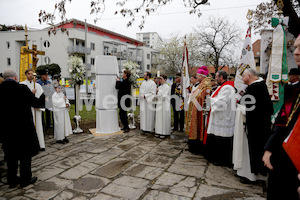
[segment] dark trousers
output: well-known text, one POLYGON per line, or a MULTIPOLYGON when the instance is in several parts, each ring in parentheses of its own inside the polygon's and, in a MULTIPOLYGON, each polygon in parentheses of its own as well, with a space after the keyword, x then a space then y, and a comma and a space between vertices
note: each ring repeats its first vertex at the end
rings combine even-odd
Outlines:
POLYGON ((232 157, 233 141, 233 137, 224 137, 216 136, 212 134, 208 134, 207 136, 206 149, 206 155, 205 155, 209 162, 216 163, 223 166, 232 167, 232 157))
POLYGON ((51 127, 51 120, 52 122, 51 117, 51 112, 52 114, 52 118, 53 116, 53 112, 47 109, 44 110, 46 111, 42 113, 42 119, 43 127, 46 127, 47 129, 51 127))
POLYGON ((123 125, 125 130, 128 129, 129 129, 128 122, 127 111, 126 111, 121 108, 119 108, 119 113, 120 119, 123 125))
POLYGON ((176 111, 174 107, 173 106, 174 120, 174 129, 175 131, 178 130, 178 126, 180 129, 180 131, 183 131, 184 127, 184 122, 185 112, 183 108, 181 111, 176 111))
POLYGON ((18 183, 17 173, 18 169, 18 161, 20 161, 20 184, 26 184, 30 182, 32 177, 31 166, 31 157, 29 156, 23 157, 25 158, 18 159, 13 156, 7 156, 6 158, 8 171, 7 176, 7 181, 9 185, 19 184, 18 183))

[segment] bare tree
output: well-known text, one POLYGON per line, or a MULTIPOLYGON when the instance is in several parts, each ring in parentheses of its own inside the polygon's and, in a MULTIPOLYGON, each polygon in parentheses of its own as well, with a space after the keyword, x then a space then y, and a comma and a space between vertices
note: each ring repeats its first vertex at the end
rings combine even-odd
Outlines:
POLYGON ((185 37, 180 37, 177 35, 171 35, 169 39, 164 39, 162 43, 159 45, 158 50, 160 53, 158 69, 162 69, 168 73, 168 74, 173 75, 176 73, 181 72, 183 63, 184 44, 185 40, 187 45, 188 51, 188 55, 189 67, 199 66, 201 63, 202 59, 200 54, 199 53, 199 49, 197 46, 198 42, 197 38, 198 39, 196 35, 191 33, 192 34, 189 34, 185 37))
MULTIPOLYGON (((263 29, 271 24, 271 19, 278 10, 277 6, 278 0, 269 0, 269 2, 262 3, 257 6, 255 11, 253 11, 254 15, 254 28, 259 32, 262 28, 263 29)), ((283 15, 289 17, 289 25, 288 23, 289 29, 288 27, 289 32, 293 34, 296 38, 300 33, 300 20, 298 15, 300 14, 300 0, 283 0, 284 8, 283 6, 282 12, 283 10, 283 15)))
POLYGON ((218 18, 210 17, 208 21, 203 24, 198 26, 198 28, 194 30, 198 38, 199 52, 201 55, 203 63, 207 65, 213 65, 217 72, 220 65, 226 66, 224 65, 235 65, 236 60, 236 50, 240 47, 241 43, 241 32, 239 28, 235 24, 231 23, 225 18, 218 18))
MULTIPOLYGON (((121 15, 124 17, 131 17, 126 26, 131 26, 135 20, 137 15, 141 15, 143 17, 138 25, 141 30, 143 28, 146 20, 146 17, 153 13, 157 12, 159 8, 167 5, 173 2, 173 0, 136 0, 133 5, 131 0, 115 0, 116 4, 116 8, 115 15, 121 15)), ((67 11, 65 5, 72 2, 72 0, 59 0, 54 6, 54 12, 49 12, 42 9, 39 14, 39 19, 38 19, 40 23, 49 23, 49 22, 53 24, 53 22, 58 15, 61 20, 63 24, 66 20, 66 15, 67 11)), ((185 7, 191 7, 190 14, 196 14, 200 17, 201 16, 200 5, 209 5, 208 0, 182 0, 185 7)), ((91 7, 90 14, 95 14, 95 24, 100 18, 96 15, 105 11, 105 0, 92 0, 89 2, 91 7)), ((55 27, 52 29, 54 33, 57 31, 55 27)), ((62 30, 63 32, 66 31, 63 27, 62 30)))
POLYGON ((173 35, 168 39, 163 39, 163 41, 158 47, 158 51, 160 52, 158 69, 162 69, 165 70, 168 74, 172 74, 173 75, 178 72, 180 72, 182 66, 183 50, 183 41, 184 40, 177 35, 173 35))

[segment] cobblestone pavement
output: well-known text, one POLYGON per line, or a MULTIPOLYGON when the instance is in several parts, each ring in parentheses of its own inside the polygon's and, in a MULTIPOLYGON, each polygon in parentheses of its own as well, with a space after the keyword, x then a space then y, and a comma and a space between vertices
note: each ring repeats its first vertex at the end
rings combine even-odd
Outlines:
POLYGON ((41 199, 66 200, 70 199, 77 200, 90 200, 138 199, 149 200, 164 199, 186 200, 190 199, 213 200, 263 200, 265 195, 261 183, 253 184, 242 184, 235 175, 235 171, 226 167, 215 166, 199 155, 192 155, 187 148, 187 136, 181 132, 175 132, 165 139, 154 138, 152 134, 144 135, 138 130, 131 130, 129 133, 111 136, 100 136, 96 137, 87 133, 72 135, 67 138, 71 141, 67 144, 57 144, 53 138, 46 139, 46 150, 33 158, 32 165, 33 175, 38 177, 38 181, 34 185, 30 185, 25 188, 19 188, 9 189, 6 184, 6 166, 0 166, 1 177, 0 188, 0 200, 9 199, 18 200, 41 199))

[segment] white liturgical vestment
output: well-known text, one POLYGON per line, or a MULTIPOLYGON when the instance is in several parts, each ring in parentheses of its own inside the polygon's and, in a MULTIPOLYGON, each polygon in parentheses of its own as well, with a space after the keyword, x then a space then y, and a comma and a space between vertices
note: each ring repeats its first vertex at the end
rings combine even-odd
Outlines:
MULTIPOLYGON (((44 135, 42 121, 42 111, 44 111, 44 109, 38 108, 32 108, 33 121, 34 121, 36 129, 36 131, 40 147, 41 148, 45 148, 44 135), (35 116, 36 114, 36 118, 35 116)), ((27 86, 32 92, 33 88, 37 90, 35 96, 37 98, 41 98, 39 97, 43 94, 43 90, 40 84, 36 83, 33 82, 35 81, 31 81, 31 82, 26 79, 25 81, 19 83, 23 84, 27 85, 27 86)))
POLYGON ((141 86, 139 90, 140 104, 140 129, 144 131, 148 131, 153 132, 155 124, 154 120, 155 114, 155 108, 153 100, 156 94, 156 85, 153 80, 149 79, 142 82, 141 86))
MULTIPOLYGON (((236 104, 234 96, 235 94, 235 89, 230 85, 224 85, 219 91, 217 95, 217 96, 210 98, 210 106, 211 110, 210 115, 208 128, 207 133, 222 137, 232 137, 234 132, 235 116, 236 104)), ((215 92, 219 90, 217 88, 215 92)), ((214 93, 211 95, 214 96, 214 93)))
POLYGON ((68 99, 64 99, 64 94, 60 92, 60 93, 55 92, 52 97, 53 110, 54 124, 54 138, 57 140, 63 140, 63 139, 71 134, 72 134, 72 129, 69 114, 69 110, 66 106, 66 104, 70 104, 68 99))
POLYGON ((248 179, 251 181, 262 180, 266 180, 266 177, 259 174, 257 175, 251 172, 250 159, 248 141, 246 133, 244 128, 245 116, 246 112, 245 109, 245 105, 242 105, 238 104, 236 112, 235 127, 234 133, 233 148, 233 158, 232 156, 233 166, 234 170, 237 170, 237 175, 248 179))
POLYGON ((170 135, 171 131, 171 113, 170 98, 171 90, 170 86, 166 83, 162 84, 164 85, 159 86, 157 96, 156 112, 155 131, 156 134, 165 135, 170 135))

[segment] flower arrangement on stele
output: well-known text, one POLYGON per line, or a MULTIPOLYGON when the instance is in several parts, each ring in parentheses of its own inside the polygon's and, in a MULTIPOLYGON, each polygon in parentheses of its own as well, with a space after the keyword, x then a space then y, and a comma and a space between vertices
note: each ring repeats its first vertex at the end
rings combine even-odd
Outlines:
POLYGON ((140 66, 135 62, 131 61, 126 61, 123 65, 124 69, 129 70, 131 72, 131 76, 129 80, 131 81, 132 85, 134 88, 138 88, 137 80, 139 77, 138 73, 139 71, 140 66))
POLYGON ((78 84, 82 84, 85 78, 86 69, 83 66, 83 61, 81 57, 75 56, 70 56, 68 64, 69 64, 69 66, 68 71, 71 77, 72 81, 72 85, 78 84))

